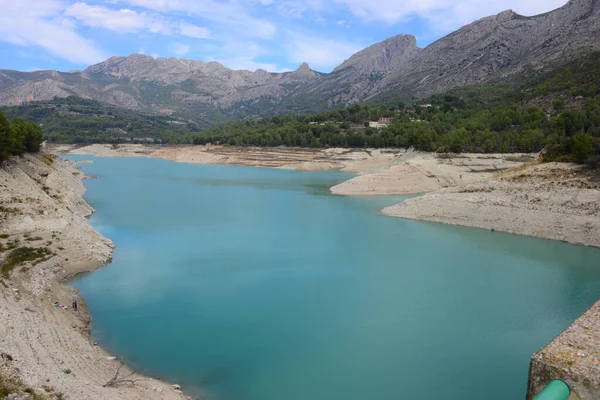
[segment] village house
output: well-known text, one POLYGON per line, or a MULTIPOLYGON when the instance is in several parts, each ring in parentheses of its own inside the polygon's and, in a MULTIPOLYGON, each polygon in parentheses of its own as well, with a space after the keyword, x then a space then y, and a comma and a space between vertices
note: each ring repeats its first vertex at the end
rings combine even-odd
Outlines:
POLYGON ((392 123, 392 118, 390 117, 383 117, 376 121, 369 121, 369 127, 379 129, 387 127, 392 123))

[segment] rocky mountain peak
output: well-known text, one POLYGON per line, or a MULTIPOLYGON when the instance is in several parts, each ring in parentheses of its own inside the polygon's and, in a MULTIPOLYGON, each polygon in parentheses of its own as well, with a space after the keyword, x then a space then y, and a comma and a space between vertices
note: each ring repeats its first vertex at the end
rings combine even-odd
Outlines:
POLYGON ((315 73, 311 69, 309 65, 305 62, 303 62, 296 70, 292 72, 292 76, 293 75, 297 77, 310 77, 314 76, 315 73))
POLYGON ((296 71, 297 72, 305 74, 311 71, 309 64, 305 62, 303 62, 298 68, 296 71))
POLYGON ((533 16, 523 16, 509 10, 473 22, 423 48, 418 48, 414 35, 398 35, 370 46, 352 56, 328 75, 314 71, 304 62, 294 72, 270 73, 264 70, 232 70, 218 63, 174 58, 155 58, 141 54, 133 54, 127 57, 113 57, 80 73, 65 74, 40 71, 28 73, 6 70, 0 71, 0 104, 20 104, 27 101, 49 100, 74 94, 123 107, 161 112, 170 107, 176 112, 199 115, 198 110, 204 110, 208 116, 215 115, 214 110, 241 117, 254 113, 254 105, 264 106, 261 100, 270 99, 267 113, 293 110, 299 112, 346 106, 382 95, 392 97, 421 98, 456 87, 502 80, 518 75, 550 70, 594 51, 600 51, 600 0, 570 0, 567 4, 551 12, 533 16))
POLYGON ((395 65, 400 63, 418 49, 416 43, 416 38, 412 35, 404 35, 400 34, 392 37, 368 47, 352 56, 339 66, 334 69, 334 72, 349 68, 357 69, 365 73, 393 69, 395 65))
POLYGON ((501 12, 495 16, 496 21, 500 22, 504 22, 509 21, 513 19, 521 17, 520 15, 515 12, 511 9, 509 9, 501 12))

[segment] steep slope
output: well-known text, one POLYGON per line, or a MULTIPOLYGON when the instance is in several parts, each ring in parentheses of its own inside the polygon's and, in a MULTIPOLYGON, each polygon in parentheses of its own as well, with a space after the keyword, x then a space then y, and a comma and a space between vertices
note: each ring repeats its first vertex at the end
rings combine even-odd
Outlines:
POLYGON ((66 73, 51 71, 38 71, 31 73, 12 71, 0 71, 0 105, 17 105, 26 102, 51 100, 55 97, 65 97, 74 95, 140 111, 164 114, 174 113, 195 115, 219 122, 219 110, 228 109, 236 102, 251 102, 266 97, 275 100, 280 99, 299 85, 303 85, 310 81, 320 79, 321 74, 311 70, 305 62, 295 71, 283 73, 271 73, 260 69, 254 72, 245 70, 237 71, 229 69, 218 63, 170 58, 155 58, 139 54, 126 57, 114 57, 81 71, 66 73))
POLYGON ((524 17, 510 10, 473 22, 421 49, 416 46, 414 37, 407 35, 399 35, 376 44, 354 55, 337 68, 323 80, 311 83, 307 93, 333 93, 326 105, 330 107, 346 106, 365 100, 382 93, 388 98, 407 100, 418 99, 456 87, 502 80, 509 76, 519 75, 525 79, 539 72, 549 71, 600 48, 600 0, 571 0, 564 6, 551 12, 531 17, 524 17))
POLYGON ((504 80, 508 77, 518 75, 521 79, 554 69, 582 56, 600 48, 600 0, 572 0, 564 6, 551 12, 533 17, 524 17, 509 10, 494 16, 480 19, 433 43, 421 51, 415 52, 415 57, 408 62, 391 69, 371 95, 376 94, 379 89, 388 87, 395 91, 409 93, 417 99, 455 87, 504 80))
POLYGON ((209 124, 286 112, 306 113, 323 111, 328 108, 346 106, 370 99, 392 98, 411 101, 460 86, 504 80, 508 77, 528 78, 538 73, 554 69, 600 48, 600 0, 572 0, 564 6, 551 12, 531 17, 524 17, 509 10, 471 23, 424 48, 417 47, 415 37, 408 35, 398 35, 358 52, 328 74, 317 73, 304 63, 295 72, 271 73, 260 69, 254 72, 231 70, 218 63, 171 58, 159 59, 137 54, 126 57, 113 57, 84 71, 67 73, 44 71, 25 73, 13 71, 0 71, 0 105, 12 105, 74 95, 144 112, 182 116, 209 124))

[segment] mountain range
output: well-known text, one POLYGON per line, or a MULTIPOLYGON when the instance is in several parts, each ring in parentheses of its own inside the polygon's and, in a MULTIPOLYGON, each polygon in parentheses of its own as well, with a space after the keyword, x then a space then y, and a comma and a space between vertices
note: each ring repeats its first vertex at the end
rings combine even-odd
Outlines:
POLYGON ((457 87, 521 79, 553 70, 600 48, 600 0, 572 0, 562 7, 544 14, 526 17, 509 10, 471 23, 423 48, 417 46, 415 37, 411 35, 397 35, 356 53, 328 74, 314 71, 305 62, 293 72, 272 73, 259 69, 254 72, 243 70, 232 70, 218 63, 172 58, 158 58, 137 54, 126 57, 114 57, 81 71, 66 72, 48 71, 23 72, 0 69, 0 105, 15 105, 73 95, 145 113, 191 118, 205 125, 284 112, 309 113, 385 98, 406 101, 416 100, 457 87))

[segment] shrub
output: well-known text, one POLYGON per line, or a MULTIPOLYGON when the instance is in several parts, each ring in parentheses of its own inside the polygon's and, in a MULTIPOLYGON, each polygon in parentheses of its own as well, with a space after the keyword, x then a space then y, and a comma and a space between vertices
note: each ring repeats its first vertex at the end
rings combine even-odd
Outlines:
POLYGON ((41 156, 41 160, 48 165, 50 165, 54 162, 55 158, 55 156, 50 154, 45 154, 41 156))
POLYGON ((599 169, 600 167, 600 155, 596 155, 596 156, 589 157, 589 158, 585 160, 585 164, 590 167, 594 169, 599 169))
POLYGON ((590 138, 587 134, 581 133, 573 137, 573 145, 571 154, 573 161, 579 164, 583 164, 588 158, 592 156, 593 152, 593 146, 592 142, 590 138))
POLYGON ((12 269, 19 265, 29 261, 34 261, 45 257, 52 254, 50 250, 43 248, 20 247, 15 249, 9 253, 5 263, 1 267, 1 272, 4 277, 8 278, 12 269))

